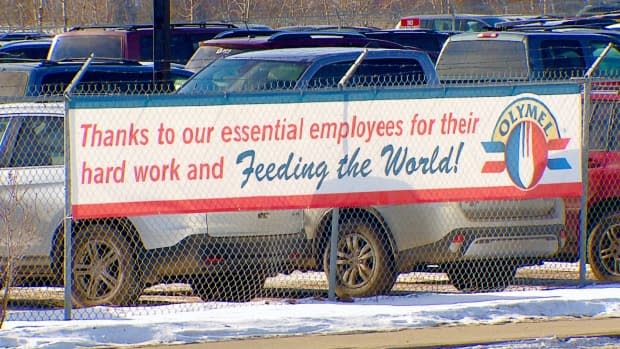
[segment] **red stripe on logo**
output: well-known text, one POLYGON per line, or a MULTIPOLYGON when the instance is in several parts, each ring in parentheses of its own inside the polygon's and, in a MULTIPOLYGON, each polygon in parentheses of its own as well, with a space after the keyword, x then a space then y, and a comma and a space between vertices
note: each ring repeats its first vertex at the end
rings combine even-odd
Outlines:
POLYGON ((483 166, 481 173, 499 173, 505 170, 505 163, 502 161, 487 161, 483 166))
POLYGON ((566 139, 558 139, 548 140, 547 142, 547 146, 548 150, 560 150, 565 149, 568 144, 570 140, 570 138, 566 139))

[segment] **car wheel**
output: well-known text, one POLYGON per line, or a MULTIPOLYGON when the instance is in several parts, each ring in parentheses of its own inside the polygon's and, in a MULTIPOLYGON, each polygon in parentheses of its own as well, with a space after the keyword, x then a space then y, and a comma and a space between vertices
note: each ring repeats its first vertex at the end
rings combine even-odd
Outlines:
POLYGON ((73 257, 73 273, 72 280, 73 300, 77 307, 107 304, 112 305, 129 305, 136 304, 144 288, 141 276, 142 274, 137 260, 134 246, 113 226, 99 224, 86 225, 78 231, 74 240, 73 257))
POLYGON ((191 279, 190 284, 194 293, 204 301, 246 302, 250 301, 258 295, 262 289, 267 278, 261 273, 255 272, 242 273, 244 272, 229 273, 221 272, 218 273, 199 275, 191 279))
POLYGON ((467 292, 484 292, 501 291, 508 287, 514 280, 517 267, 510 263, 502 263, 502 261, 495 260, 493 261, 471 261, 455 263, 447 268, 447 274, 453 286, 460 291, 467 292))
POLYGON ((595 277, 600 280, 620 282, 620 215, 617 214, 606 217, 599 222, 592 231, 588 240, 588 260, 592 271, 595 277))
MULTIPOLYGON (((340 225, 337 247, 337 256, 336 295, 340 297, 362 297, 388 293, 394 285, 397 275, 392 256, 392 251, 378 227, 371 225, 370 221, 354 220, 347 220, 340 225)), ((326 274, 329 275, 330 255, 329 243, 323 254, 323 268, 326 274)))

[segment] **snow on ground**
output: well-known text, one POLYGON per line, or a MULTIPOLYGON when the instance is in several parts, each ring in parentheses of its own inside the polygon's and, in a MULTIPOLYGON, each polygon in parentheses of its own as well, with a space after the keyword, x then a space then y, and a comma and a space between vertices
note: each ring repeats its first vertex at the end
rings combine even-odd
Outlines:
MULTIPOLYGON (((476 294, 438 293, 420 293, 403 296, 386 296, 358 299, 346 303, 310 298, 296 300, 258 301, 241 304, 211 303, 196 303, 188 308, 186 304, 177 304, 147 307, 143 309, 102 307, 72 310, 72 320, 64 320, 64 310, 30 311, 12 311, 0 332, 0 347, 73 348, 86 347, 192 343, 236 338, 290 335, 340 333, 354 331, 375 331, 477 323, 489 324, 549 318, 572 317, 620 317, 620 283, 544 290, 517 291, 476 294), (59 319, 50 321, 21 321, 26 318, 59 319)), ((598 347, 611 344, 620 346, 618 338, 586 338, 566 340, 544 338, 516 343, 500 344, 486 348, 557 348, 598 347)))

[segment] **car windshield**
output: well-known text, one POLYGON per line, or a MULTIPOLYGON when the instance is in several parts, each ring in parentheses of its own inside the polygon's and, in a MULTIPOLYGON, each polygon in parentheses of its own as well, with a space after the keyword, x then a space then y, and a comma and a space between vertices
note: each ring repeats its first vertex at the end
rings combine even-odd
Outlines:
POLYGON ((196 51, 187 63, 185 67, 187 69, 196 72, 209 64, 214 61, 222 58, 228 56, 239 53, 243 52, 246 50, 226 48, 214 46, 200 46, 196 51))
POLYGON ((121 43, 121 36, 88 35, 58 37, 50 51, 50 60, 57 61, 64 59, 89 57, 92 52, 97 58, 122 58, 121 43))
POLYGON ((215 61, 193 76, 177 91, 182 94, 190 94, 216 90, 223 91, 245 91, 256 90, 293 88, 300 77, 310 64, 309 62, 278 61, 272 60, 238 59, 221 59, 215 61))

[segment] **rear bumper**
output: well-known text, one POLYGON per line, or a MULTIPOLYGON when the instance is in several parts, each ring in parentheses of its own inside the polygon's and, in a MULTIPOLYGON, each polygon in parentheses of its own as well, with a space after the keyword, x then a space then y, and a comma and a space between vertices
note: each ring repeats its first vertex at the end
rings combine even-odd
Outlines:
POLYGON ((537 226, 500 227, 492 228, 461 228, 453 231, 437 242, 427 245, 400 252, 398 256, 400 272, 405 272, 413 270, 422 265, 451 263, 465 260, 488 259, 512 259, 516 261, 522 261, 522 265, 532 264, 555 255, 562 245, 561 236, 564 224, 537 226))

